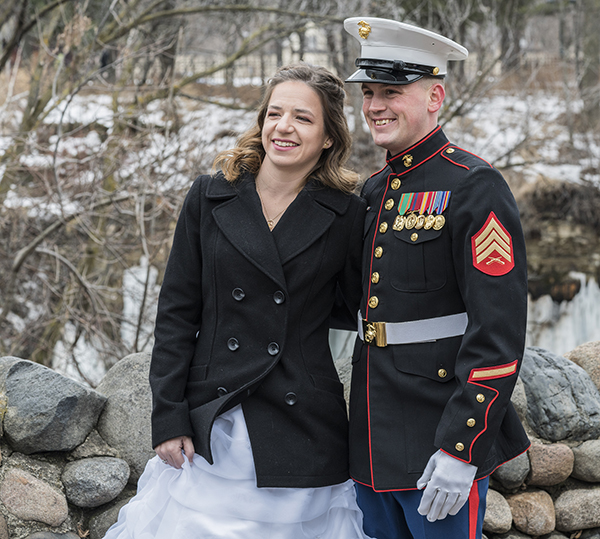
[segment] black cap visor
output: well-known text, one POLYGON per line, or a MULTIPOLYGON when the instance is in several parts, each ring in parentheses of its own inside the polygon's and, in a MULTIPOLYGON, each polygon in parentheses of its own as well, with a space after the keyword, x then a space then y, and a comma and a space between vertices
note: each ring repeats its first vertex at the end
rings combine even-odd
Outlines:
MULTIPOLYGON (((354 64, 360 69, 353 74, 344 82, 353 82, 366 83, 370 82, 401 85, 410 84, 420 79, 426 75, 434 77, 438 68, 415 64, 409 64, 402 61, 397 61, 373 59, 357 58, 354 64)), ((444 76, 438 76, 440 79, 444 76)))

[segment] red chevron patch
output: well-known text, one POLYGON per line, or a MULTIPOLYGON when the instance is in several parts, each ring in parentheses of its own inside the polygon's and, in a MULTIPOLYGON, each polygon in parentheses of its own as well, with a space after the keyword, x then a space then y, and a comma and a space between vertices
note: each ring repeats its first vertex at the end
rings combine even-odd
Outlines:
POLYGON ((472 237, 472 249, 473 263, 474 267, 486 274, 493 276, 498 276, 505 275, 513 269, 514 265, 514 254, 512 248, 512 237, 501 223, 493 212, 490 213, 486 222, 477 234, 472 237))

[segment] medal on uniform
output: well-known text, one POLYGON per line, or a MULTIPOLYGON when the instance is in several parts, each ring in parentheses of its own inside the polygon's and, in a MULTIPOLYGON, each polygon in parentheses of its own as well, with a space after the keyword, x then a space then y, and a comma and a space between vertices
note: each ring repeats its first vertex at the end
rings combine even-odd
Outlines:
POLYGON ((430 230, 434 225, 435 220, 435 216, 431 214, 430 214, 426 216, 424 227, 422 227, 426 230, 430 230))
POLYGON ((410 213, 406 218, 405 224, 405 228, 409 230, 413 228, 414 228, 417 223, 417 217, 415 213, 410 213))
POLYGON ((400 215, 396 216, 396 217, 392 227, 394 231, 400 231, 404 228, 405 222, 405 217, 400 215))
POLYGON ((445 224, 445 217, 442 215, 437 215, 434 222, 433 229, 437 231, 442 229, 445 224))
POLYGON ((416 225, 415 223, 415 229, 419 230, 423 228, 425 224, 426 219, 425 215, 422 214, 417 217, 416 225))

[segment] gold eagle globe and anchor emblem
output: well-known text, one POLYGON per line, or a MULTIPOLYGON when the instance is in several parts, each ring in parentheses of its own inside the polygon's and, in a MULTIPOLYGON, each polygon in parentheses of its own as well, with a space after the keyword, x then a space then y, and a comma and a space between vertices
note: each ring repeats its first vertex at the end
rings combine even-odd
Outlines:
POLYGON ((358 24, 359 28, 358 32, 359 36, 363 39, 367 39, 371 31, 371 27, 368 23, 364 21, 360 21, 358 24))

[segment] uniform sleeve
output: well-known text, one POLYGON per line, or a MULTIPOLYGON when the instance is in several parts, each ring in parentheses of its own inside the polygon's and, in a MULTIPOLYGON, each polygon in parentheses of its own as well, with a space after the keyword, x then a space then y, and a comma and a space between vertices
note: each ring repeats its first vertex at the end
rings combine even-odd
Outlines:
POLYGON ((446 223, 451 233, 453 259, 457 279, 468 317, 468 325, 456 360, 455 371, 457 387, 447 404, 436 432, 435 444, 449 455, 479 467, 484 463, 499 430, 517 379, 524 348, 526 330, 527 296, 526 250, 517 205, 508 186, 499 172, 491 167, 480 166, 470 170, 467 176, 451 194, 451 222, 446 223))
POLYGON ((366 202, 363 198, 353 197, 353 203, 351 207, 354 211, 354 219, 348 241, 347 255, 344 268, 340 275, 336 292, 336 299, 331 319, 330 326, 335 329, 341 329, 353 331, 357 331, 357 315, 362 295, 361 278, 362 253, 363 245, 363 231, 366 209, 366 202))
POLYGON ((192 186, 185 199, 176 227, 172 247, 159 297, 155 331, 155 343, 153 348, 150 370, 150 384, 153 396, 152 425, 152 443, 154 447, 167 440, 183 435, 192 436, 193 432, 189 416, 188 404, 184 396, 190 363, 192 359, 201 322, 202 300, 201 290, 202 272, 200 241, 200 182, 198 178, 192 186))

